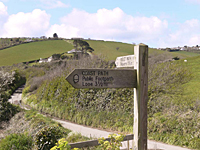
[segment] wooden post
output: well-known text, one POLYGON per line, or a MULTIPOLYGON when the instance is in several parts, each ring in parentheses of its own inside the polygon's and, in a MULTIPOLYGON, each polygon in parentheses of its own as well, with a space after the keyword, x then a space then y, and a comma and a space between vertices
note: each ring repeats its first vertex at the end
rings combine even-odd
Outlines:
POLYGON ((138 44, 140 45, 134 46, 134 53, 135 57, 134 64, 134 69, 137 69, 137 86, 138 87, 134 88, 134 125, 133 132, 134 136, 133 145, 133 150, 147 150, 147 111, 148 91, 148 46, 143 44, 138 44))

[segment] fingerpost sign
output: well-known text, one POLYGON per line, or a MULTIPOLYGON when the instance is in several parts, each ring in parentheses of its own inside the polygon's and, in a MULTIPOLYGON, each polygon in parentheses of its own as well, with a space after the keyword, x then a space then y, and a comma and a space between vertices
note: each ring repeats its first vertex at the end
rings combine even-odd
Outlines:
POLYGON ((117 58, 115 63, 117 67, 134 67, 134 69, 76 69, 71 72, 65 79, 75 88, 134 88, 134 122, 133 129, 134 137, 132 149, 135 150, 147 150, 147 111, 148 89, 148 46, 143 44, 138 45, 134 46, 134 55, 122 56, 117 58))

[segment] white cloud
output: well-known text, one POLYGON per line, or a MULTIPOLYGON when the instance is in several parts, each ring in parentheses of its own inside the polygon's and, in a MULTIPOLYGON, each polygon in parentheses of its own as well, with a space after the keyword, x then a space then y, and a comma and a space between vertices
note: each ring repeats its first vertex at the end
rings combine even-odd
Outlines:
POLYGON ((59 37, 71 38, 72 37, 76 37, 78 36, 77 32, 78 34, 79 29, 72 26, 63 24, 59 25, 55 24, 56 25, 52 25, 48 31, 47 31, 45 35, 48 37, 52 37, 54 33, 57 33, 59 37))
POLYGON ((4 25, 4 32, 2 36, 5 37, 15 37, 22 36, 20 37, 27 36, 38 36, 43 35, 48 28, 49 27, 50 15, 49 16, 46 12, 39 9, 36 9, 29 13, 26 13, 20 12, 16 14, 10 15, 7 21, 4 25))
POLYGON ((200 21, 196 19, 190 19, 192 20, 188 20, 183 23, 178 25, 179 26, 178 30, 173 33, 169 34, 169 39, 167 39, 167 43, 165 44, 171 45, 169 44, 173 45, 171 44, 178 46, 177 44, 179 44, 179 46, 189 45, 190 46, 199 45, 200 43, 200 21))
MULTIPOLYGON (((164 19, 161 19, 155 16, 148 17, 142 16, 132 16, 125 13, 118 7, 114 9, 110 10, 104 8, 99 10, 95 13, 89 13, 83 10, 73 9, 72 12, 65 16, 60 19, 61 24, 55 24, 50 26, 50 15, 40 9, 36 9, 28 13, 20 12, 16 14, 8 15, 7 11, 7 7, 0 1, 0 37, 22 37, 24 36, 33 37, 45 35, 48 37, 52 37, 53 33, 57 33, 59 37, 71 38, 72 37, 80 37, 96 39, 113 40, 132 43, 132 42, 139 43, 143 43, 147 44, 152 47, 168 47, 190 45, 200 45, 200 20, 194 19, 188 20, 183 23, 178 23, 174 24, 176 30, 172 32, 169 28, 168 21, 164 19)), ((57 0, 49 0, 52 2, 57 2, 57 0)), ((43 0, 43 3, 47 2, 47 0, 43 0)))
POLYGON ((56 8, 60 8, 62 7, 65 8, 70 6, 64 3, 59 0, 39 0, 43 3, 43 7, 49 9, 56 8))
POLYGON ((105 9, 99 9, 97 12, 92 14, 85 11, 82 11, 77 9, 73 9, 73 11, 69 14, 61 19, 62 24, 69 25, 74 27, 78 29, 77 35, 79 36, 98 39, 103 39, 107 40, 108 39, 119 40, 129 42, 145 42, 147 43, 154 40, 159 39, 160 36, 165 33, 168 27, 168 24, 166 20, 161 20, 157 17, 154 16, 150 17, 135 17, 125 14, 120 8, 116 8, 112 10, 110 10, 103 8, 105 9))
POLYGON ((3 25, 6 21, 8 17, 7 8, 1 1, 0 4, 0 33, 4 32, 3 31, 3 25))
POLYGON ((7 8, 2 1, 1 3, 0 1, 0 15, 7 15, 8 13, 7 12, 7 8))

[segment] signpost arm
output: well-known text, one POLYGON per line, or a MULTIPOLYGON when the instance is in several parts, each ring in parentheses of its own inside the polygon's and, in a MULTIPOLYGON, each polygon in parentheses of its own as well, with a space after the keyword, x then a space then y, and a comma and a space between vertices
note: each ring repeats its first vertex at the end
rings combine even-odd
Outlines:
POLYGON ((134 64, 134 69, 137 69, 137 86, 138 87, 134 88, 134 125, 133 130, 134 135, 133 146, 133 150, 147 150, 147 111, 148 91, 148 46, 143 44, 138 44, 140 45, 134 46, 134 53, 135 57, 134 64))

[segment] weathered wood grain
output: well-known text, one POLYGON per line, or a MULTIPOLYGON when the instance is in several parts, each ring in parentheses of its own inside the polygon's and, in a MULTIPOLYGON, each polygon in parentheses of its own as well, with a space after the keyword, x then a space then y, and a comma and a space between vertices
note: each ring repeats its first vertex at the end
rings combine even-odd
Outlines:
POLYGON ((147 150, 147 111, 148 91, 148 46, 143 44, 141 44, 134 47, 134 53, 135 57, 134 64, 134 68, 137 69, 137 88, 134 89, 134 122, 133 133, 134 133, 133 148, 135 150, 147 150))
POLYGON ((127 70, 123 69, 76 69, 70 73, 67 77, 67 81, 75 88, 132 88, 136 87, 137 84, 136 79, 136 70, 126 69, 127 70))
MULTIPOLYGON (((98 143, 98 140, 90 140, 92 141, 79 142, 75 143, 71 143, 69 144, 71 147, 71 149, 75 148, 79 148, 88 147, 101 145, 98 143)), ((126 135, 123 140, 124 141, 133 140, 134 135, 132 134, 128 135, 126 135)), ((105 141, 110 141, 110 138, 106 138, 105 141)))

